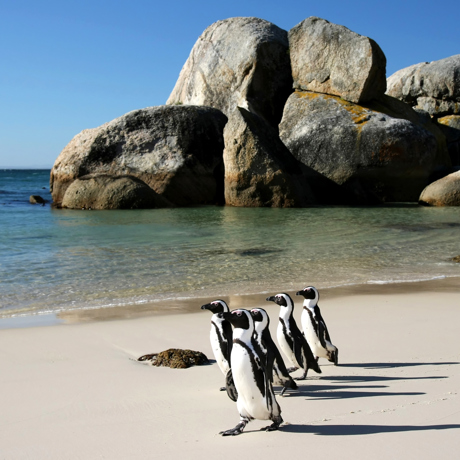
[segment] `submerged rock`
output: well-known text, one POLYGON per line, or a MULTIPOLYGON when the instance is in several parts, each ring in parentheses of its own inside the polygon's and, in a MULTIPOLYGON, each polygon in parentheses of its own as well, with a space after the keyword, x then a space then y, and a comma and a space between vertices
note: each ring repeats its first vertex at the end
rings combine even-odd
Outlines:
POLYGON ((386 57, 376 42, 369 38, 358 34, 341 25, 334 24, 317 17, 309 17, 297 25, 289 31, 289 45, 294 86, 295 90, 305 90, 338 96, 348 101, 359 103, 378 98, 384 94, 386 89, 386 57))
POLYGON ((423 205, 436 206, 460 206, 460 171, 448 175, 432 183, 425 188, 421 194, 418 202, 423 205))
POLYGON ((296 92, 288 98, 280 128, 280 137, 294 156, 309 168, 308 179, 316 198, 322 203, 349 204, 355 203, 368 204, 389 201, 417 201, 420 193, 429 181, 430 175, 438 168, 450 164, 444 138, 434 124, 420 116, 404 103, 383 95, 382 100, 362 105, 353 104, 337 97, 311 92, 296 92), (327 182, 334 182, 336 189, 327 182))
POLYGON ((292 80, 288 49, 287 32, 267 21, 251 17, 236 17, 216 22, 208 27, 198 39, 181 71, 177 82, 166 104, 188 104, 209 106, 219 109, 228 116, 238 105, 260 116, 273 126, 277 126, 281 118, 284 103, 292 90, 292 80))
POLYGON ((227 120, 226 116, 219 111, 210 107, 178 106, 160 106, 136 110, 94 129, 85 130, 73 138, 60 154, 52 168, 50 180, 52 194, 55 205, 60 206, 67 189, 73 181, 89 174, 108 175, 112 177, 127 176, 138 178, 164 198, 175 205, 183 206, 195 204, 215 203, 223 200, 223 129, 227 120))
POLYGON ((161 366, 173 368, 187 368, 194 365, 202 365, 210 363, 208 359, 202 352, 194 351, 187 349, 176 349, 172 348, 158 353, 144 355, 138 358, 138 361, 147 361, 156 366, 161 366))
POLYGON ((32 204, 40 204, 44 205, 46 202, 46 200, 45 199, 38 195, 31 195, 29 199, 29 202, 32 204))
POLYGON ((225 148, 224 153, 225 175, 225 200, 227 205, 253 207, 288 207, 305 206, 314 202, 314 198, 302 173, 302 166, 292 155, 279 138, 276 130, 267 124, 264 120, 242 108, 238 107, 231 115, 224 131, 225 148))

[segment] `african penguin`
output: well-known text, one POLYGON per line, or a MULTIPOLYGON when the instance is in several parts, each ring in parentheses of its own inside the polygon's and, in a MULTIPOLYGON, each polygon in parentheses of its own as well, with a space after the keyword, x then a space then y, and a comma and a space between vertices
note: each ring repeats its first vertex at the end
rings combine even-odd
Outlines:
POLYGON ((228 306, 224 300, 216 300, 208 304, 202 306, 201 309, 205 309, 210 310, 213 314, 211 321, 210 340, 215 359, 220 369, 226 378, 226 387, 222 387, 221 391, 227 390, 227 394, 232 400, 236 401, 236 391, 234 387, 230 365, 230 355, 232 347, 232 328, 229 322, 223 318, 222 314, 230 311, 228 306))
POLYGON ((234 326, 233 337, 233 345, 231 353, 231 366, 235 385, 238 392, 237 406, 240 416, 240 422, 232 429, 220 432, 224 436, 233 436, 241 433, 249 421, 254 419, 270 420, 274 423, 262 429, 268 431, 277 430, 283 421, 280 407, 277 402, 272 388, 271 379, 266 370, 263 357, 260 356, 257 344, 254 338, 254 321, 249 311, 242 309, 223 314, 223 318, 229 321, 234 326))
POLYGON ((253 318, 255 326, 255 338, 262 351, 266 356, 266 366, 268 374, 272 376, 271 377, 273 384, 282 386, 283 388, 280 394, 282 396, 287 389, 298 389, 297 385, 288 372, 280 352, 279 351, 273 340, 269 328, 270 320, 266 310, 259 308, 250 310, 253 318))
POLYGON ((318 373, 322 372, 304 336, 299 329, 293 316, 294 304, 290 296, 285 293, 281 293, 274 296, 269 297, 265 300, 274 302, 280 306, 279 321, 277 332, 277 339, 282 351, 287 357, 294 367, 287 371, 292 372, 300 368, 304 370, 304 374, 295 380, 302 380, 306 378, 309 369, 311 368, 318 373))
POLYGON ((318 305, 319 297, 319 293, 316 288, 309 286, 295 294, 300 295, 304 297, 303 308, 301 318, 301 324, 305 337, 311 348, 311 349, 317 360, 321 357, 326 359, 338 366, 338 348, 332 344, 324 319, 323 319, 318 305))

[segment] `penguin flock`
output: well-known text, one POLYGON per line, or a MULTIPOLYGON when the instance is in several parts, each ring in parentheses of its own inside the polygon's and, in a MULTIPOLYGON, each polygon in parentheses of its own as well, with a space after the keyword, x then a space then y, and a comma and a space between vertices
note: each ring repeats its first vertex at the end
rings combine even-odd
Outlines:
POLYGON ((272 338, 269 330, 270 318, 263 308, 230 310, 227 304, 222 300, 215 300, 201 307, 212 312, 210 336, 211 346, 217 363, 225 378, 225 386, 219 389, 227 391, 229 398, 236 402, 241 421, 233 428, 219 433, 223 436, 233 436, 241 434, 248 422, 254 419, 270 420, 273 424, 261 429, 267 431, 278 430, 283 421, 280 407, 275 396, 273 385, 282 386, 281 397, 287 389, 294 390, 298 388, 295 380, 305 380, 309 369, 321 374, 318 360, 324 358, 338 366, 338 348, 333 344, 318 305, 319 291, 312 286, 308 286, 295 294, 304 297, 301 318, 301 330, 299 329, 293 316, 294 302, 288 294, 282 293, 266 298, 280 306, 279 319, 276 336, 280 349, 292 366, 287 368, 280 352, 272 338), (294 379, 289 374, 301 368, 303 372, 301 377, 294 379))

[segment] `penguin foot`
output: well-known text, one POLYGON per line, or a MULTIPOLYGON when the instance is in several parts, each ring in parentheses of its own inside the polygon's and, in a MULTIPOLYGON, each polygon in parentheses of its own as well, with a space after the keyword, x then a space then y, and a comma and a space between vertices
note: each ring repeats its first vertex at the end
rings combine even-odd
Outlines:
POLYGON ((308 368, 301 377, 297 377, 293 379, 295 380, 306 380, 307 375, 308 371, 308 368))
POLYGON ((242 421, 236 426, 232 429, 220 432, 219 434, 223 436, 234 436, 238 435, 242 433, 247 423, 248 422, 242 421))
POLYGON ((299 368, 295 367, 291 367, 287 369, 287 372, 290 373, 294 372, 299 368))
POLYGON ((226 391, 226 387, 221 387, 220 386, 219 391, 226 391))
POLYGON ((327 359, 328 359, 328 361, 333 363, 336 367, 338 364, 338 349, 337 349, 334 351, 330 352, 330 354, 327 359))
POLYGON ((274 431, 278 430, 280 426, 283 422, 283 420, 280 415, 272 424, 266 427, 260 429, 260 431, 274 431))

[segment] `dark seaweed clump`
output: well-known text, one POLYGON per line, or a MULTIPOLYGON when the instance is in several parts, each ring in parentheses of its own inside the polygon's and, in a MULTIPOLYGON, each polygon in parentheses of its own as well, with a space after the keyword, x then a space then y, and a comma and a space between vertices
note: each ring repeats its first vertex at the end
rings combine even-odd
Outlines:
POLYGON ((157 353, 144 355, 138 358, 138 361, 150 361, 153 366, 163 366, 173 368, 187 368, 194 365, 202 365, 210 363, 208 359, 202 352, 185 349, 186 350, 173 348, 157 353))

